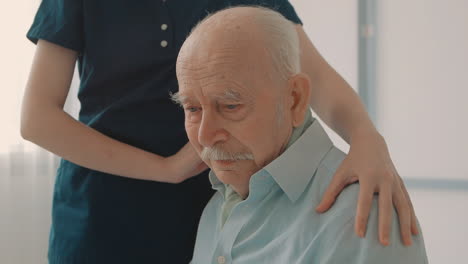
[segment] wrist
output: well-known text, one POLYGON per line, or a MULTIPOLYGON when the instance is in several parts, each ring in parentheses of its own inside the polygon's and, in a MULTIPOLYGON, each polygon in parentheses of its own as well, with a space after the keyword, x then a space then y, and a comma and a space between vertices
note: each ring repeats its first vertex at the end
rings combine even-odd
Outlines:
POLYGON ((166 182, 176 184, 181 182, 180 176, 177 172, 175 165, 176 164, 174 156, 170 156, 163 159, 163 174, 164 172, 166 178, 166 182))
POLYGON ((374 126, 366 126, 368 127, 363 127, 356 129, 351 135, 349 144, 351 145, 362 142, 380 142, 386 144, 385 140, 381 134, 376 130, 374 126))

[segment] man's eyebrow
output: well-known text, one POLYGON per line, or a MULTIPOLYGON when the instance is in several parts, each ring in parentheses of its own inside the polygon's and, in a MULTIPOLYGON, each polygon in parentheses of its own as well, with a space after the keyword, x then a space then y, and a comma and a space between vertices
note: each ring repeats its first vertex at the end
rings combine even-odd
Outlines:
MULTIPOLYGON (((231 89, 228 89, 224 91, 224 92, 214 96, 214 99, 218 100, 235 101, 237 102, 242 100, 243 98, 240 93, 231 89)), ((181 92, 177 92, 175 93, 170 93, 170 97, 172 101, 181 106, 190 101, 189 97, 179 93, 181 92)))
POLYGON ((241 101, 243 99, 240 93, 231 89, 228 89, 223 93, 214 97, 217 99, 220 100, 237 101, 241 101))
POLYGON ((177 104, 181 106, 183 106, 184 103, 188 101, 188 97, 179 93, 180 92, 175 92, 177 93, 170 93, 171 100, 177 104))

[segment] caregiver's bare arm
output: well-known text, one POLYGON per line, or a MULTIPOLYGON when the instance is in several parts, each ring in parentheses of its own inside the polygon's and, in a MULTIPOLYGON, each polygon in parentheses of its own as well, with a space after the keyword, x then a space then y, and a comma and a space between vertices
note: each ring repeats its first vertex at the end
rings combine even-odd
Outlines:
POLYGON ((23 138, 40 146, 67 160, 87 168, 121 176, 138 179, 174 183, 178 183, 206 169, 204 165, 189 143, 174 156, 166 158, 154 154, 115 140, 87 126, 68 115, 63 109, 70 86, 77 57, 77 52, 43 40, 39 40, 32 65, 22 104, 21 121, 21 134, 23 138))

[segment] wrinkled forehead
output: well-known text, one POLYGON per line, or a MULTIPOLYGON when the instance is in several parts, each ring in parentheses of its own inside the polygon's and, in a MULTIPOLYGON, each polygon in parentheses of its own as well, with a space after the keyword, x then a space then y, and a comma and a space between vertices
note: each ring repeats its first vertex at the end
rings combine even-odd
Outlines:
POLYGON ((180 103, 187 101, 198 101, 204 98, 214 102, 217 101, 239 102, 253 99, 256 92, 257 92, 257 88, 253 82, 252 84, 251 79, 239 77, 243 75, 238 72, 224 72, 218 69, 211 72, 211 71, 201 74, 195 74, 196 71, 187 70, 187 75, 179 80, 179 87, 180 103))
POLYGON ((259 77, 254 60, 242 53, 240 49, 225 48, 216 48, 209 51, 201 49, 179 60, 177 66, 177 75, 179 83, 179 91, 188 92, 193 89, 204 89, 204 92, 215 93, 219 92, 224 93, 228 91, 244 94, 250 89, 254 89, 257 85, 255 80, 259 77))
POLYGON ((227 53, 213 53, 203 57, 190 57, 186 60, 182 61, 178 64, 177 75, 179 81, 179 85, 183 86, 199 84, 204 86, 210 84, 215 83, 219 85, 226 85, 230 83, 246 85, 250 80, 254 74, 252 64, 247 59, 243 60, 241 54, 236 55, 227 53))

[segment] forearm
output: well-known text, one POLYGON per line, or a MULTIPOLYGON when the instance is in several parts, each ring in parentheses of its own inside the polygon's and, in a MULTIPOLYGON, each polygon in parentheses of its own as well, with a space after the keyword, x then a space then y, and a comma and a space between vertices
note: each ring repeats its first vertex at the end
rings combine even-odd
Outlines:
POLYGON ((315 81, 312 85, 314 86, 311 101, 311 107, 327 125, 345 140, 349 145, 355 137, 363 136, 369 136, 371 135, 380 136, 369 117, 364 105, 359 97, 344 79, 332 68, 327 64, 317 73, 315 73, 315 81))
POLYGON ((76 164, 95 170, 131 178, 167 182, 171 182, 175 173, 172 165, 170 166, 166 159, 115 140, 79 122, 65 113, 63 109, 73 75, 77 56, 77 52, 43 40, 39 40, 31 68, 31 72, 26 86, 22 104, 21 117, 21 135, 26 139, 76 164))
POLYGON ((99 171, 126 177, 137 179, 167 182, 171 182, 171 178, 165 158, 142 150, 115 140, 79 122, 60 109, 50 108, 41 110, 41 113, 37 113, 32 120, 27 120, 25 125, 23 125, 22 132, 24 138, 48 150, 65 159, 84 167, 99 171), (48 118, 40 118, 44 116, 48 118))
POLYGON ((304 31, 302 27, 298 25, 297 28, 300 42, 301 54, 301 63, 302 71, 310 77, 311 81, 311 107, 327 125, 343 138, 346 142, 351 143, 352 139, 361 135, 374 135, 379 136, 367 113, 363 104, 358 96, 350 86, 325 60, 316 49, 304 31))

